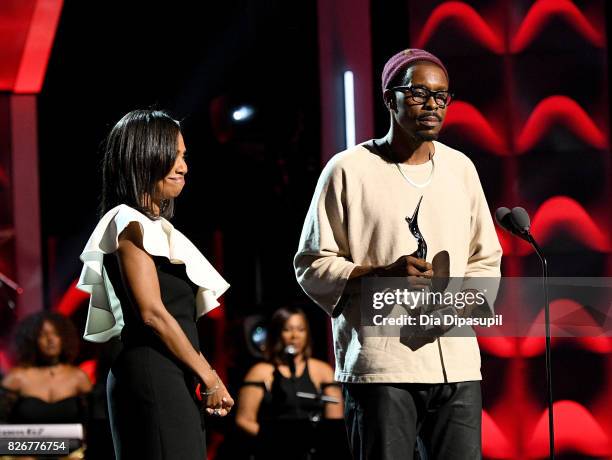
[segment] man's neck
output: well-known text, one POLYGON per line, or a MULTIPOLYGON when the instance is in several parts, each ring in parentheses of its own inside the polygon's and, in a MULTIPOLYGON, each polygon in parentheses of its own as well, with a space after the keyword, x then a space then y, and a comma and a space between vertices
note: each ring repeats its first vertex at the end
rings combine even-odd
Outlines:
POLYGON ((432 142, 420 140, 399 134, 391 129, 382 140, 388 144, 391 150, 392 158, 393 162, 415 165, 426 163, 433 155, 435 149, 432 142))

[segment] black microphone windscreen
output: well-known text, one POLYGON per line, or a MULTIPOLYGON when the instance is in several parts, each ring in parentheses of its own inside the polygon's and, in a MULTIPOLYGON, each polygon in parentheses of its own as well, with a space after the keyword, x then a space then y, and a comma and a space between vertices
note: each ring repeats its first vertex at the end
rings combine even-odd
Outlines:
POLYGON ((509 208, 505 207, 501 207, 496 210, 495 214, 495 218, 498 224, 504 229, 515 234, 516 230, 513 224, 514 224, 511 217, 511 212, 509 208))
POLYGON ((501 224, 502 219, 508 214, 511 212, 509 208, 505 207, 501 207, 496 210, 495 215, 497 222, 501 224))
POLYGON ((521 231, 528 232, 530 228, 530 218, 528 214, 524 208, 520 207, 514 207, 511 212, 512 218, 518 227, 521 231))

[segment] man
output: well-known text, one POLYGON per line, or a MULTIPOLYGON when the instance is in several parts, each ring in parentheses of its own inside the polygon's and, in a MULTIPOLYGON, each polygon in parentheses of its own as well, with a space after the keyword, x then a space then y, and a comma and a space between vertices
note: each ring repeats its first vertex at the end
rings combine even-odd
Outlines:
POLYGON ((401 277, 419 280, 430 280, 436 273, 456 277, 500 277, 501 249, 475 167, 465 155, 436 141, 450 101, 448 72, 442 62, 430 53, 417 49, 407 49, 393 56, 386 64, 382 74, 383 98, 390 115, 390 128, 385 138, 372 140, 335 155, 322 172, 306 219, 294 263, 297 279, 304 291, 332 317, 337 380, 343 383, 346 424, 354 457, 358 459, 412 459, 418 435, 430 459, 481 459, 481 431, 480 356, 476 338, 443 336, 417 347, 408 346, 400 337, 373 337, 365 333, 361 324, 360 300, 353 293, 364 277, 401 277), (422 247, 408 223, 419 202, 418 228, 427 242, 427 259, 417 257, 422 247))

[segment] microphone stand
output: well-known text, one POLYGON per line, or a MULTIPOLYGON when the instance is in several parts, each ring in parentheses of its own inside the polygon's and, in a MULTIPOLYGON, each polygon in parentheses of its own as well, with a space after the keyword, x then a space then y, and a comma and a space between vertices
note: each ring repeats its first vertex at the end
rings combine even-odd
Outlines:
POLYGON ((544 302, 545 322, 545 351, 546 379, 548 411, 549 441, 549 456, 551 460, 555 459, 554 444, 554 429, 553 406, 552 383, 551 341, 550 322, 550 311, 548 285, 548 264, 542 250, 528 230, 524 235, 527 241, 531 244, 539 258, 542 266, 543 276, 544 302))
POLYGON ((296 377, 296 372, 295 357, 292 355, 287 355, 287 362, 290 372, 290 377, 292 381, 295 381, 296 377))

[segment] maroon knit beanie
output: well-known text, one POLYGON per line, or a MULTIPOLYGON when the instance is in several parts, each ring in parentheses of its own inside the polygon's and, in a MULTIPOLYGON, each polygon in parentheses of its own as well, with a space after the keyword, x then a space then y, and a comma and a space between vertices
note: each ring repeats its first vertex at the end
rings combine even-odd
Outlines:
POLYGON ((438 65, 444 72, 448 80, 449 78, 447 70, 443 63, 434 55, 422 49, 413 48, 401 51, 390 58, 386 63, 383 69, 382 76, 382 86, 383 94, 389 84, 399 73, 403 71, 412 64, 418 61, 427 61, 438 65))

